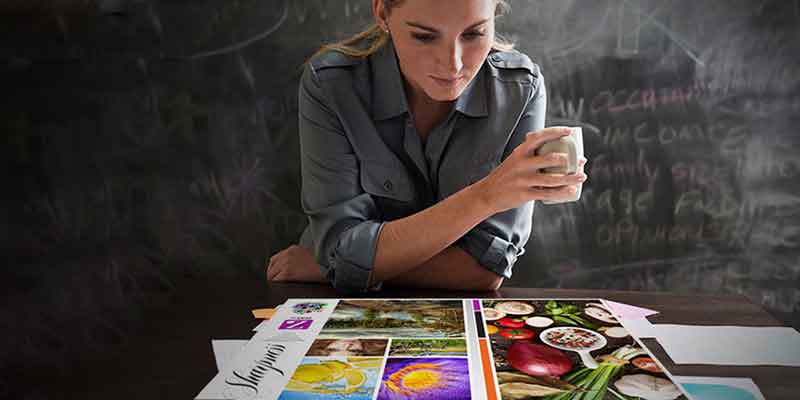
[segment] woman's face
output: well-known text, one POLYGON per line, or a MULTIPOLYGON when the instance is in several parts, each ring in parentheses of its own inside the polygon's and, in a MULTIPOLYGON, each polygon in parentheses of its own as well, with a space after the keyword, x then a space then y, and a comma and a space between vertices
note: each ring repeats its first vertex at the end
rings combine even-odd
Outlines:
POLYGON ((360 340, 356 339, 341 339, 339 340, 334 340, 325 348, 329 355, 349 355, 353 353, 357 353, 363 351, 363 346, 360 340))
POLYGON ((456 99, 477 74, 489 52, 494 41, 494 17, 496 5, 496 0, 405 0, 399 6, 392 8, 389 14, 383 13, 382 0, 375 0, 380 5, 376 7, 378 22, 389 28, 398 57, 401 70, 405 79, 414 91, 414 95, 424 94, 435 101, 451 101, 456 99))

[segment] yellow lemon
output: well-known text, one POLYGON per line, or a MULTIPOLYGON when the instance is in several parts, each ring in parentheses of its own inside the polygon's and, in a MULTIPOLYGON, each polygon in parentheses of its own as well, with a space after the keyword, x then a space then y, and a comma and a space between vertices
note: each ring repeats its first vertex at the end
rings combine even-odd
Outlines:
POLYGON ((328 360, 330 361, 325 361, 319 364, 330 370, 330 382, 335 381, 342 378, 345 370, 351 368, 348 364, 340 361, 334 360, 328 360))
MULTIPOLYGON (((334 370, 333 370, 325 365, 319 364, 305 364, 298 367, 293 375, 292 379, 302 382, 309 383, 317 383, 325 381, 330 382, 339 378, 334 379, 334 370)), ((341 371, 340 376, 341 378, 341 371)))
POLYGON ((348 388, 358 387, 364 384, 366 380, 366 374, 360 370, 354 369, 348 369, 344 373, 348 388))
POLYGON ((285 388, 286 390, 297 391, 310 391, 315 388, 315 385, 308 383, 302 382, 293 378, 288 383, 285 388))

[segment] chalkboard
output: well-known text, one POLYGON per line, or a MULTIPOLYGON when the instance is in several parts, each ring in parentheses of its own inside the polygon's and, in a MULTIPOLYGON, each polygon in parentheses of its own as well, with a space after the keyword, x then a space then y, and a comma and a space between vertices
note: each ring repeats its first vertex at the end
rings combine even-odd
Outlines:
MULTIPOLYGON (((299 203, 299 150, 297 130, 297 87, 301 64, 322 44, 353 34, 372 20, 368 0, 74 1, 12 1, 0 6, 0 79, 3 89, 0 123, 6 191, 2 199, 3 293, 8 302, 0 310, 0 321, 14 321, 17 328, 6 335, 9 352, 46 364, 45 351, 66 357, 86 347, 97 348, 126 341, 126 329, 143 306, 180 289, 177 283, 184 276, 213 277, 243 273, 262 280, 265 258, 295 242, 307 223, 299 203)), ((533 236, 507 285, 743 294, 788 321, 800 321, 800 155, 800 0, 733 1, 577 0, 527 1, 511 1, 512 13, 499 19, 499 29, 542 66, 549 90, 547 125, 582 125, 590 178, 578 203, 536 207, 533 236)))

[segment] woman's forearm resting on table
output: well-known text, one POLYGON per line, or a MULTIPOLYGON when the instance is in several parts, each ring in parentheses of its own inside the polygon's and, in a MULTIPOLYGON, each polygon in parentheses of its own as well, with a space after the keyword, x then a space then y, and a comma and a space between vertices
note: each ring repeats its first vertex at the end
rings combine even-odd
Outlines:
POLYGON ((446 248, 434 257, 415 268, 405 272, 387 281, 386 284, 392 286, 401 286, 425 288, 438 288, 454 290, 483 290, 490 291, 497 290, 501 285, 504 278, 479 264, 473 256, 455 244, 446 248))
MULTIPOLYGON (((423 272, 418 267, 424 266, 429 267, 436 262, 425 264, 450 246, 482 221, 493 214, 478 185, 471 185, 428 208, 410 216, 385 223, 379 235, 371 278, 371 285, 398 277, 413 271, 416 274, 435 273, 439 268, 425 268, 423 272)), ((449 252, 442 256, 444 261, 443 265, 453 265, 442 272, 447 273, 461 272, 461 266, 451 262, 451 256, 449 252)), ((479 264, 470 256, 474 265, 479 264)), ((407 277, 400 279, 408 281, 407 277)))

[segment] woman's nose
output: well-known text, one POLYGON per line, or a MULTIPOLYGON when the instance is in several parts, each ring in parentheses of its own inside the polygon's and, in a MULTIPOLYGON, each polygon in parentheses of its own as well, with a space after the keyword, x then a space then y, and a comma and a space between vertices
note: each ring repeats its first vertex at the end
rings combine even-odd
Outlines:
POLYGON ((462 50, 460 44, 458 42, 450 44, 446 47, 445 52, 443 59, 443 63, 446 71, 452 75, 448 77, 449 79, 460 72, 463 66, 462 57, 462 50))

